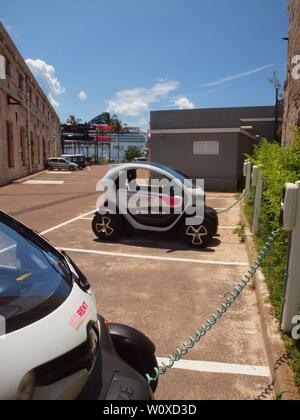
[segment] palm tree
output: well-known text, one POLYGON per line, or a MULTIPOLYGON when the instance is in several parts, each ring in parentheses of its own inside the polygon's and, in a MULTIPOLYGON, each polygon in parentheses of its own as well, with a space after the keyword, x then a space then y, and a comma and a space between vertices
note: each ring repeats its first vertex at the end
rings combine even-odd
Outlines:
POLYGON ((123 125, 121 120, 118 118, 116 114, 111 115, 109 112, 104 112, 102 115, 107 125, 112 126, 115 132, 118 133, 123 133, 124 131, 123 125))
POLYGON ((70 115, 68 119, 67 120, 67 124, 72 125, 77 125, 81 123, 82 121, 82 119, 78 118, 77 119, 74 115, 70 115))

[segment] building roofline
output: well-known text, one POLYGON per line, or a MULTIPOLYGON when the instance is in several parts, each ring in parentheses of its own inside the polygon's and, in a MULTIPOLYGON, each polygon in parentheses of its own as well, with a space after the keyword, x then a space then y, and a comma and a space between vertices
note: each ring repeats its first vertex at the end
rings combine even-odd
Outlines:
POLYGON ((4 36, 4 44, 8 49, 13 51, 9 51, 18 57, 18 61, 17 59, 17 64, 23 67, 24 72, 28 72, 33 81, 34 81, 39 92, 45 101, 47 103, 60 122, 60 118, 55 109, 48 98, 46 94, 41 87, 38 82, 36 78, 29 67, 21 54, 18 49, 15 43, 5 28, 1 21, 0 22, 0 33, 2 32, 4 36), (7 42, 5 38, 7 38, 9 42, 7 42))
POLYGON ((187 129, 156 129, 150 130, 150 134, 164 135, 165 134, 193 134, 210 133, 214 134, 223 133, 240 133, 245 135, 253 139, 254 140, 256 140, 256 136, 252 134, 246 130, 241 127, 237 128, 209 128, 187 129))
MULTIPOLYGON (((168 109, 162 110, 153 110, 149 112, 152 113, 161 113, 165 112, 167 113, 172 112, 176 112, 185 113, 199 111, 212 111, 233 110, 255 110, 255 109, 259 110, 276 109, 275 105, 262 105, 258 106, 252 105, 254 106, 238 106, 220 107, 216 107, 198 108, 179 110, 181 109, 172 109, 166 110, 168 109)), ((279 107, 282 108, 283 111, 283 107, 279 107)))

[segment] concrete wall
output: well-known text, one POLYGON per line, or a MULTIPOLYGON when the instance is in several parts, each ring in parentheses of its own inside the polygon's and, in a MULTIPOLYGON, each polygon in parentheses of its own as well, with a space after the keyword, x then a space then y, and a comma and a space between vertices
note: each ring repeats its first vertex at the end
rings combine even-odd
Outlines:
POLYGON ((5 57, 8 70, 6 80, 0 80, 0 185, 6 184, 14 180, 43 169, 45 161, 49 156, 60 154, 60 123, 59 118, 24 61, 13 42, 0 23, 0 54, 5 57), (7 123, 11 124, 11 140, 8 146, 7 123), (14 105, 8 103, 9 99, 19 102, 14 105), (9 153, 11 162, 9 166, 9 153))
POLYGON ((282 139, 283 145, 287 145, 292 142, 295 127, 300 124, 300 79, 296 80, 292 77, 292 71, 295 66, 292 62, 293 57, 300 54, 300 0, 291 0, 290 5, 290 15, 289 38, 289 45, 288 62, 287 75, 286 92, 285 109, 283 129, 283 135, 282 139))
MULTIPOLYGON (((151 129, 158 129, 213 128, 236 128, 242 126, 253 126, 255 133, 270 140, 274 140, 275 122, 275 106, 265 106, 263 107, 246 107, 224 108, 212 108, 206 109, 184 110, 158 111, 151 112, 151 129)), ((279 109, 279 116, 282 120, 283 113, 283 109, 279 109)))
POLYGON ((244 157, 244 152, 252 153, 253 149, 254 140, 242 134, 236 132, 234 133, 224 133, 218 134, 214 133, 196 134, 166 134, 162 136, 158 134, 152 134, 150 142, 151 156, 152 161, 172 167, 177 170, 192 178, 205 179, 205 186, 206 190, 217 191, 237 191, 241 184, 242 178, 242 174, 241 170, 244 157), (220 155, 194 155, 194 151, 193 146, 195 141, 218 141, 220 144, 220 155))

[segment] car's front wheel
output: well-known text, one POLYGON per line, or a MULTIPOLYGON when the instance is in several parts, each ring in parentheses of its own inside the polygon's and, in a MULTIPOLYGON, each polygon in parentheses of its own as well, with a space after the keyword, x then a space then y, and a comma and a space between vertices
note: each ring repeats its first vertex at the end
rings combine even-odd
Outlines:
POLYGON ((211 242, 213 235, 213 225, 209 220, 205 218, 201 225, 190 225, 186 224, 186 220, 185 219, 180 228, 180 235, 185 242, 191 247, 200 249, 207 248, 211 242))
MULTIPOLYGON (((155 347, 148 338, 138 331, 130 327, 114 324, 109 325, 109 331, 116 351, 119 357, 140 374, 145 380, 147 374, 154 378, 156 374, 154 369, 158 369, 158 363, 155 354, 155 347)), ((152 381, 150 385, 154 394, 158 385, 158 378, 156 381, 152 381)))
POLYGON ((113 215, 109 214, 104 215, 96 214, 93 220, 92 225, 93 232, 97 236, 99 240, 104 241, 113 241, 119 238, 123 231, 123 223, 121 217, 117 215, 113 215))

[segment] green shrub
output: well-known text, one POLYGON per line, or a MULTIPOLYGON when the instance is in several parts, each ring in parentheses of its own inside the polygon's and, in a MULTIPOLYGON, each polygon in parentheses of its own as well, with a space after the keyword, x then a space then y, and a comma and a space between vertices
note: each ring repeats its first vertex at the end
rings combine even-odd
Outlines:
POLYGON ((125 156, 125 160, 127 161, 131 161, 136 158, 141 157, 141 149, 138 147, 134 146, 130 146, 127 150, 125 156))
MULTIPOLYGON (((300 128, 295 133, 294 143, 284 149, 280 145, 263 140, 255 149, 254 157, 249 157, 253 164, 258 165, 263 165, 263 173, 264 183, 262 201, 262 207, 259 233, 255 238, 256 246, 260 251, 272 231, 280 226, 281 202, 283 189, 286 183, 293 183, 300 180, 300 128)), ((283 231, 273 247, 272 251, 263 266, 263 270, 270 293, 271 302, 274 308, 274 314, 278 319, 280 316, 283 296, 284 292, 285 272, 287 267, 288 247, 288 233, 283 231)), ((296 373, 296 382, 300 386, 300 356, 299 347, 289 340, 289 352, 294 361, 293 366, 296 373)), ((251 190, 246 207, 246 214, 250 222, 253 217, 254 191, 251 190)))

